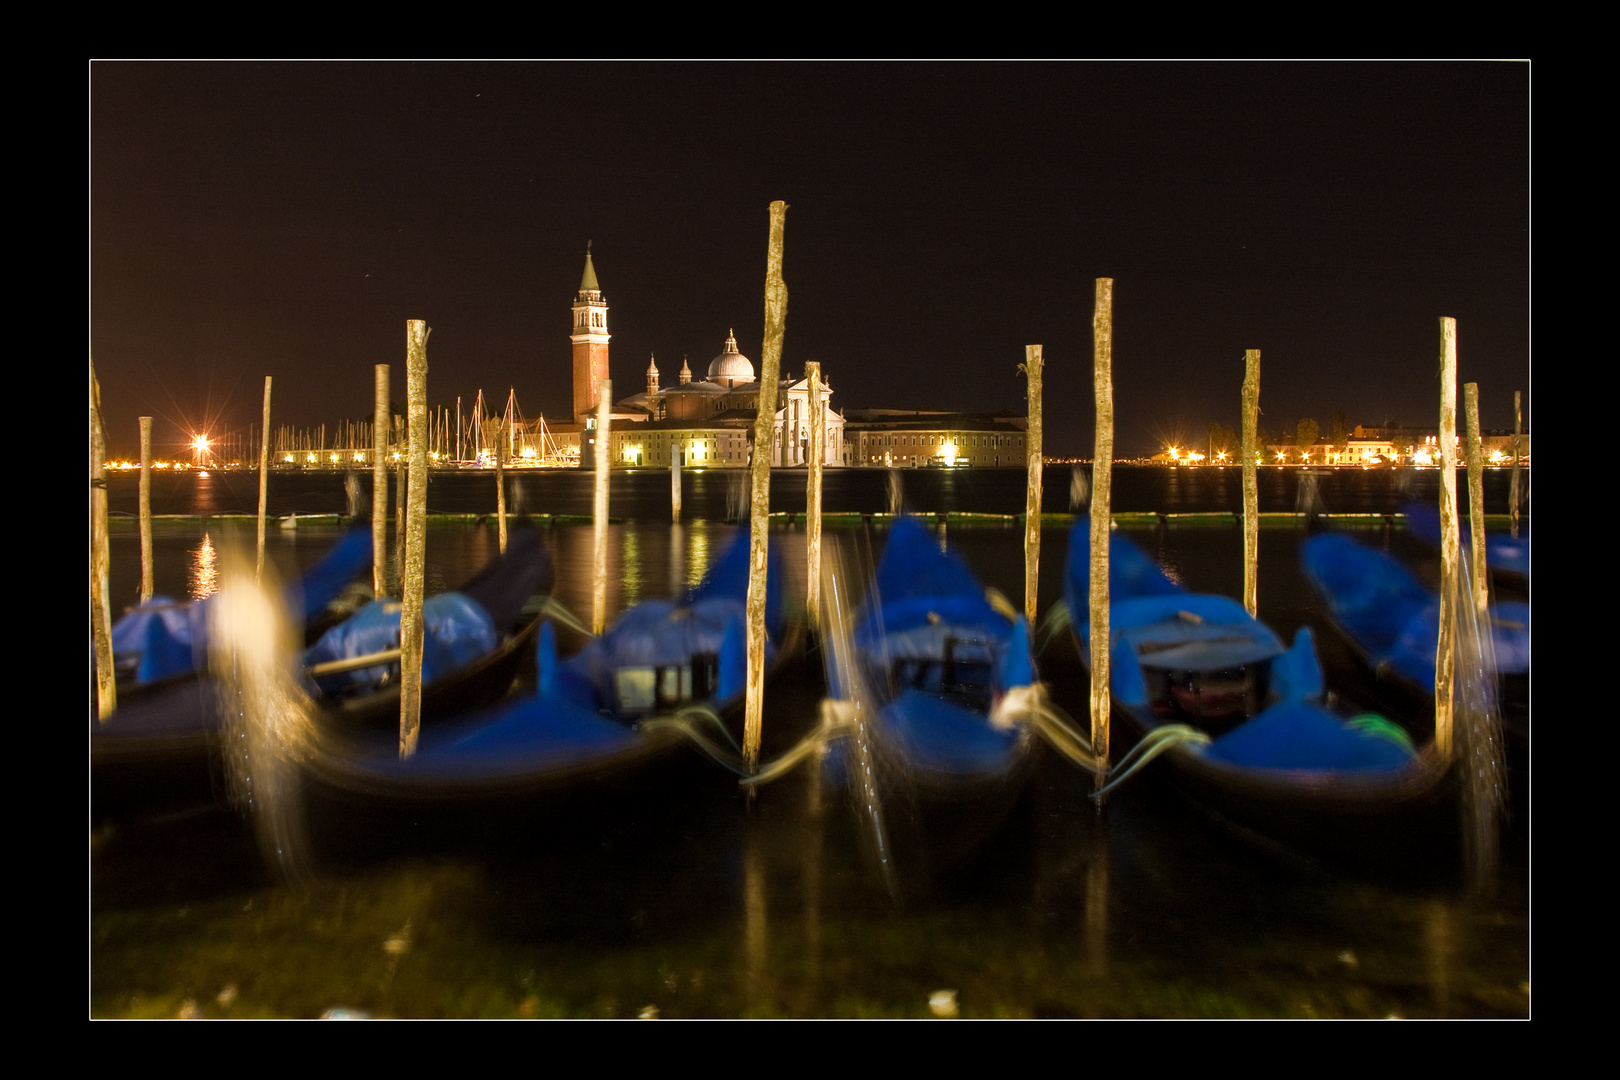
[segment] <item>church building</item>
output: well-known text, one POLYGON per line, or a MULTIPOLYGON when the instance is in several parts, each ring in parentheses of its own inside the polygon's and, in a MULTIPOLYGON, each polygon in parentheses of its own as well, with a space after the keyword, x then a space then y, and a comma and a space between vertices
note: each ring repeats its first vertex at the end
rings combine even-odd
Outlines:
MULTIPOLYGON (((753 363, 739 351, 734 331, 698 381, 684 360, 675 384, 664 388, 655 360, 648 360, 645 391, 613 402, 610 412, 611 455, 614 465, 668 467, 677 452, 685 465, 700 467, 744 467, 750 459, 760 392, 753 363)), ((602 382, 610 377, 608 311, 588 249, 579 291, 572 307, 573 423, 553 425, 553 431, 581 448, 580 465, 590 468, 594 459, 595 420, 602 382)), ((778 383, 777 404, 770 449, 772 467, 806 466, 814 450, 810 445, 810 384, 785 372, 778 383)), ((830 408, 831 387, 822 379, 820 394, 827 438, 819 450, 823 464, 834 465, 843 463, 844 418, 830 408)))

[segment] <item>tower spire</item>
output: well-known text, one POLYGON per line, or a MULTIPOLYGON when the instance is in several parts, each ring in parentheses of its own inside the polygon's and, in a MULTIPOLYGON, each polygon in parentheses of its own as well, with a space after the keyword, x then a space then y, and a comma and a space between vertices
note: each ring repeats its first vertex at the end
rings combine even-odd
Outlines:
POLYGON ((592 257, 591 244, 588 240, 586 258, 578 293, 572 307, 573 407, 575 422, 584 423, 596 410, 599 385, 609 377, 607 303, 601 292, 592 257))
POLYGON ((591 241, 588 239, 586 258, 580 286, 580 292, 599 292, 600 290, 591 255, 591 241))

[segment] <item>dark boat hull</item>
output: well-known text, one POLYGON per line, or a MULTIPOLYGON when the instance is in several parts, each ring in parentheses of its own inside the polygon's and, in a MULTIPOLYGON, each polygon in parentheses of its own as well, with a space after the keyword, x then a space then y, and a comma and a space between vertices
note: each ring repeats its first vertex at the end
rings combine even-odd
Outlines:
MULTIPOLYGON (((120 706, 105 723, 91 718, 91 807, 93 818, 171 811, 220 800, 226 790, 219 684, 209 676, 192 674, 121 691, 120 706)), ((511 629, 492 651, 424 685, 422 717, 425 726, 498 701, 533 664, 534 641, 541 620, 538 614, 518 616, 532 589, 551 587, 550 563, 532 532, 520 532, 506 557, 491 564, 464 586, 499 622, 511 629)), ((317 725, 346 731, 368 728, 398 731, 400 696, 398 684, 339 702, 315 700, 310 705, 317 725)))
MULTIPOLYGON (((1292 858, 1374 873, 1403 872, 1416 876, 1455 873, 1458 835, 1458 788, 1453 778, 1421 757, 1399 776, 1362 779, 1290 770, 1260 770, 1230 766, 1187 748, 1167 751, 1156 763, 1168 770, 1179 795, 1220 826, 1253 845, 1283 852, 1292 858)), ((1129 736, 1118 749, 1124 753, 1152 727, 1133 710, 1116 702, 1112 714, 1129 736)))

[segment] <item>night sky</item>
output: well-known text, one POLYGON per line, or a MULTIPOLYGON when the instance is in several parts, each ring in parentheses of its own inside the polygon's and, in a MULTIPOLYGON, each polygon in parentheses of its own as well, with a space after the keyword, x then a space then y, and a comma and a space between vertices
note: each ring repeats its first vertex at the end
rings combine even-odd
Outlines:
POLYGON ((138 415, 156 415, 160 455, 193 430, 244 429, 258 417, 264 375, 275 376, 275 423, 332 425, 370 413, 372 365, 391 362, 402 400, 405 320, 428 320, 431 404, 515 391, 524 415, 566 419, 571 406, 569 315, 589 239, 609 311, 615 398, 642 391, 650 353, 670 385, 686 354, 699 378, 733 326, 744 354, 760 361, 768 203, 786 200, 787 372, 819 359, 838 408, 1023 409, 1023 346, 1044 344, 1048 453, 1089 456, 1092 443, 1091 326, 1095 278, 1115 278, 1116 453, 1149 455, 1171 441, 1202 445, 1211 420, 1237 427, 1244 349, 1263 350, 1262 424, 1274 432, 1342 410, 1353 423, 1435 424, 1439 316, 1457 317, 1461 380, 1480 382, 1486 428, 1511 428, 1513 390, 1529 390, 1529 66, 1525 64, 255 64, 96 63, 90 65, 90 340, 114 454, 135 455, 138 415))

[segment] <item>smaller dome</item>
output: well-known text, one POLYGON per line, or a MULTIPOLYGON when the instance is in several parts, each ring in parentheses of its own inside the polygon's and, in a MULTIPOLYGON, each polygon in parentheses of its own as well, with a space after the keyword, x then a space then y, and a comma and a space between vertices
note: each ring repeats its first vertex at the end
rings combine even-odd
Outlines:
POLYGON ((712 360, 708 369, 708 380, 713 381, 726 380, 733 383, 740 382, 750 382, 754 380, 754 371, 751 361, 739 352, 733 330, 729 333, 723 352, 712 360))

